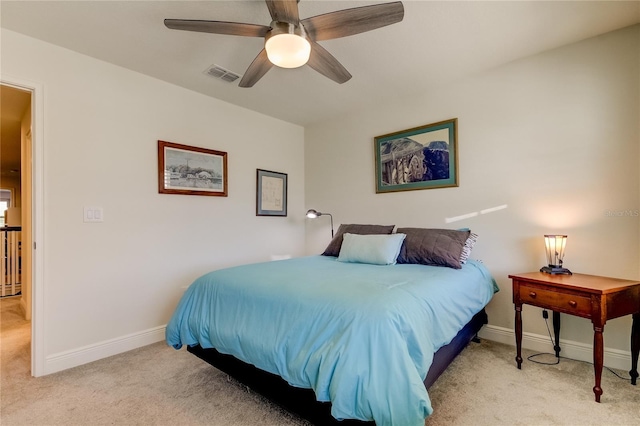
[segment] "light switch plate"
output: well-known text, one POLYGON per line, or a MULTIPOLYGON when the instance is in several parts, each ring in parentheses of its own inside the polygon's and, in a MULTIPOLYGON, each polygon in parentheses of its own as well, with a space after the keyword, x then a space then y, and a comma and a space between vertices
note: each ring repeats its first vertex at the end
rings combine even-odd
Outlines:
POLYGON ((91 222, 91 223, 98 222, 103 222, 104 218, 103 209, 102 207, 84 207, 84 223, 91 222))

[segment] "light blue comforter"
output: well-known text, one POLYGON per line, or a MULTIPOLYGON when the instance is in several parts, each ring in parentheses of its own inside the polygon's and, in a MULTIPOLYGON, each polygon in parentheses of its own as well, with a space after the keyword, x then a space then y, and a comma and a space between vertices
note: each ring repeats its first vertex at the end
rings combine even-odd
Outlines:
POLYGON ((377 425, 423 425, 432 408, 423 382, 437 349, 447 344, 470 319, 490 301, 498 286, 482 263, 470 260, 459 270, 449 268, 408 264, 384 266, 338 262, 335 257, 313 256, 301 258, 247 265, 215 271, 198 278, 185 293, 167 327, 166 341, 177 349, 185 344, 213 348, 282 377, 293 386, 314 389, 318 401, 332 401, 332 415, 338 419, 349 418, 375 421, 377 425))

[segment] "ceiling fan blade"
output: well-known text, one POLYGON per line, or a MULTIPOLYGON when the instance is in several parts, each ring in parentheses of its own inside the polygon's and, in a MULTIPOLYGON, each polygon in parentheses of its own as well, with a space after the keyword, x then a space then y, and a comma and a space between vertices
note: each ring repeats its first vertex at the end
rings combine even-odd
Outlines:
POLYGON ((243 36, 252 37, 264 37, 271 28, 267 26, 243 23, 239 23, 219 21, 193 20, 173 19, 165 19, 164 23, 167 28, 179 30, 202 32, 218 34, 243 36))
POLYGON ((311 54, 307 64, 312 68, 321 74, 340 84, 344 83, 353 77, 340 62, 318 43, 311 41, 311 54))
POLYGON ((402 21, 404 14, 404 8, 401 1, 390 3, 366 6, 342 10, 312 17, 302 20, 301 23, 304 27, 308 36, 314 40, 327 40, 349 36, 376 29, 402 21))
POLYGON ((297 0, 265 0, 273 21, 282 22, 287 22, 296 25, 300 23, 297 0))
POLYGON ((267 54, 264 48, 257 56, 253 61, 246 71, 244 75, 239 84, 239 87, 247 88, 251 87, 258 81, 271 69, 273 65, 268 59, 267 54))

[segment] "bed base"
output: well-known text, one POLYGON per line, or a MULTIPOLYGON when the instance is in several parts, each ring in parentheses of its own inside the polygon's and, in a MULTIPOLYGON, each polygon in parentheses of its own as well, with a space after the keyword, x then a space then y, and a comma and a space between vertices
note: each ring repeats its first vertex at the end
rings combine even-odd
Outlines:
MULTIPOLYGON (((290 385, 281 377, 257 368, 230 355, 220 353, 214 349, 204 349, 199 346, 187 347, 188 351, 210 364, 233 377, 237 380, 285 409, 298 415, 316 425, 373 425, 374 423, 355 420, 348 420, 338 421, 330 415, 330 403, 316 401, 315 394, 311 389, 296 388, 290 385)), ((463 328, 449 344, 441 348, 435 353, 433 362, 424 381, 426 389, 432 385, 452 361, 466 346, 471 341, 477 339, 477 334, 483 325, 487 323, 487 315, 484 309, 473 317, 471 321, 463 328)))

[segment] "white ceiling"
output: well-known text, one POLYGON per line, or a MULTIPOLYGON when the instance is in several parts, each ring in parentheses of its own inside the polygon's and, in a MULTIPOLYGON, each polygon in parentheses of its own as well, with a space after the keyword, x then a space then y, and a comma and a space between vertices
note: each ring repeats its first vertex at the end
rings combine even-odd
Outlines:
MULTIPOLYGON (((274 68, 252 88, 246 89, 208 77, 203 72, 214 63, 241 75, 264 45, 262 39, 168 30, 163 24, 163 18, 236 21, 266 25, 271 21, 264 1, 43 1, 1 1, 1 26, 21 33, 197 91, 289 122, 306 125, 357 109, 422 92, 462 77, 540 52, 635 24, 640 22, 640 1, 428 1, 404 0, 405 18, 401 23, 351 37, 321 42, 352 74, 354 78, 342 85, 338 85, 307 67, 290 70, 274 68)), ((300 17, 304 18, 342 9, 383 2, 303 0, 299 3, 300 17)))

